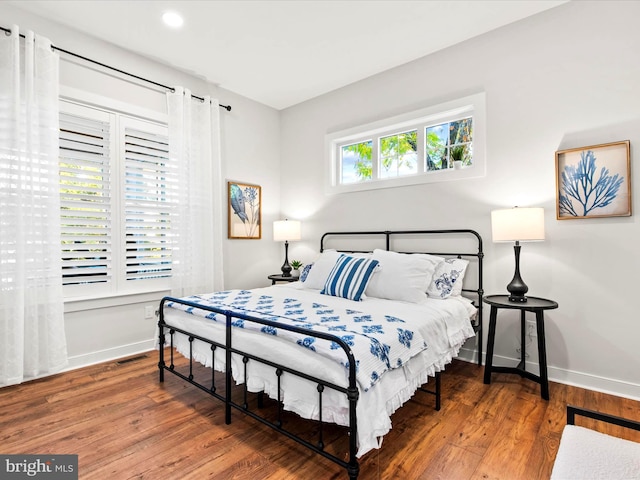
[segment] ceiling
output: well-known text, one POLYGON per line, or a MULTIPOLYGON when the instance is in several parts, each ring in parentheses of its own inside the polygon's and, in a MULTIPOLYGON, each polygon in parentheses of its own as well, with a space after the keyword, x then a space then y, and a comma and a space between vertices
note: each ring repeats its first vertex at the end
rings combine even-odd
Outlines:
MULTIPOLYGON (((344 1, 333 0, 175 1, 51 0, 16 0, 11 2, 16 6, 202 78, 223 88, 278 109, 282 109, 317 96, 564 3, 569 0, 467 0, 377 1, 360 0, 344 1), (182 29, 171 29, 162 23, 161 15, 168 10, 179 12, 185 19, 182 29)), ((56 45, 82 55, 82 45, 56 45)))

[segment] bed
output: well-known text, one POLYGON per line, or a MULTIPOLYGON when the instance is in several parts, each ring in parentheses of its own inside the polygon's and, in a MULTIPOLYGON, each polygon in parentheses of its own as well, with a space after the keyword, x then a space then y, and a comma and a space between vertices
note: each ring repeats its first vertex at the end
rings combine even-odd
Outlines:
POLYGON ((230 424, 232 410, 245 413, 346 469, 350 479, 359 477, 358 458, 381 445, 383 436, 391 429, 391 414, 419 391, 434 394, 436 411, 441 407, 440 374, 469 338, 476 337, 479 363, 482 341, 482 239, 474 230, 409 230, 365 232, 328 232, 321 237, 320 256, 302 272, 299 282, 248 290, 229 290, 181 298, 165 297, 161 302, 158 326, 160 382, 164 381, 164 371, 170 372, 225 403, 225 422, 230 424), (334 452, 325 448, 325 425, 344 426, 349 452, 334 452), (313 423, 313 441, 284 426, 283 412, 291 412, 313 423), (193 375, 194 365, 212 366, 210 380, 204 382, 193 375), (262 415, 265 396, 278 404, 276 418, 262 415), (188 371, 182 373, 175 366, 174 351, 189 359, 188 371), (215 371, 224 374, 224 389, 216 387, 215 371), (257 408, 250 407, 249 396, 257 397, 257 408), (423 387, 433 377, 434 389, 423 387), (232 392, 241 387, 240 398, 232 392), (165 347, 170 347, 167 365, 165 347))

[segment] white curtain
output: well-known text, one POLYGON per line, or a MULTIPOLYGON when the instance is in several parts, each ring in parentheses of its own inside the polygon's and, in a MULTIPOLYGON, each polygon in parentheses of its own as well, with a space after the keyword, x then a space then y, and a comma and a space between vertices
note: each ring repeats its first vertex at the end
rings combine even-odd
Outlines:
POLYGON ((177 86, 174 92, 167 93, 169 121, 169 152, 172 163, 177 164, 179 183, 176 208, 171 219, 172 257, 172 296, 184 296, 215 291, 223 289, 222 240, 222 202, 224 191, 222 186, 220 148, 220 122, 218 101, 207 96, 203 102, 192 98, 189 90, 177 86))
POLYGON ((50 41, 26 31, 24 43, 20 40, 18 26, 12 26, 10 36, 0 35, 0 386, 19 383, 24 380, 59 371, 68 363, 64 326, 61 266, 58 149, 58 55, 52 52, 50 41))

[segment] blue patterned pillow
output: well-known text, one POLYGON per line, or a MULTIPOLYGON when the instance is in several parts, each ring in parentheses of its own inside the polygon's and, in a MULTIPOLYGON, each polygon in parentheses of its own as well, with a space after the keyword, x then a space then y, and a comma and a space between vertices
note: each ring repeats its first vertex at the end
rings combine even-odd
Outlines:
POLYGON ((352 300, 359 301, 364 298, 364 292, 371 278, 379 263, 377 260, 366 258, 357 258, 342 254, 336 262, 326 281, 323 290, 319 293, 327 295, 345 298, 352 300))
POLYGON ((304 266, 300 274, 300 278, 299 279, 301 282, 305 282, 310 271, 313 265, 313 263, 312 263, 304 266))
POLYGON ((431 282, 427 290, 427 295, 431 298, 437 298, 444 299, 455 296, 460 296, 462 292, 462 285, 466 269, 469 263, 468 260, 453 258, 440 263, 437 267, 431 282))

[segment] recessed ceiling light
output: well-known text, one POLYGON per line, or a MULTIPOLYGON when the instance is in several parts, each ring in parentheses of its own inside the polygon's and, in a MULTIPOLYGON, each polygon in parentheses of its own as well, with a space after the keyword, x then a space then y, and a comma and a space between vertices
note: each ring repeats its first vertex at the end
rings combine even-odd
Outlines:
POLYGON ((169 11, 163 14, 162 18, 165 24, 173 28, 178 28, 182 26, 184 22, 182 16, 175 12, 169 11))

